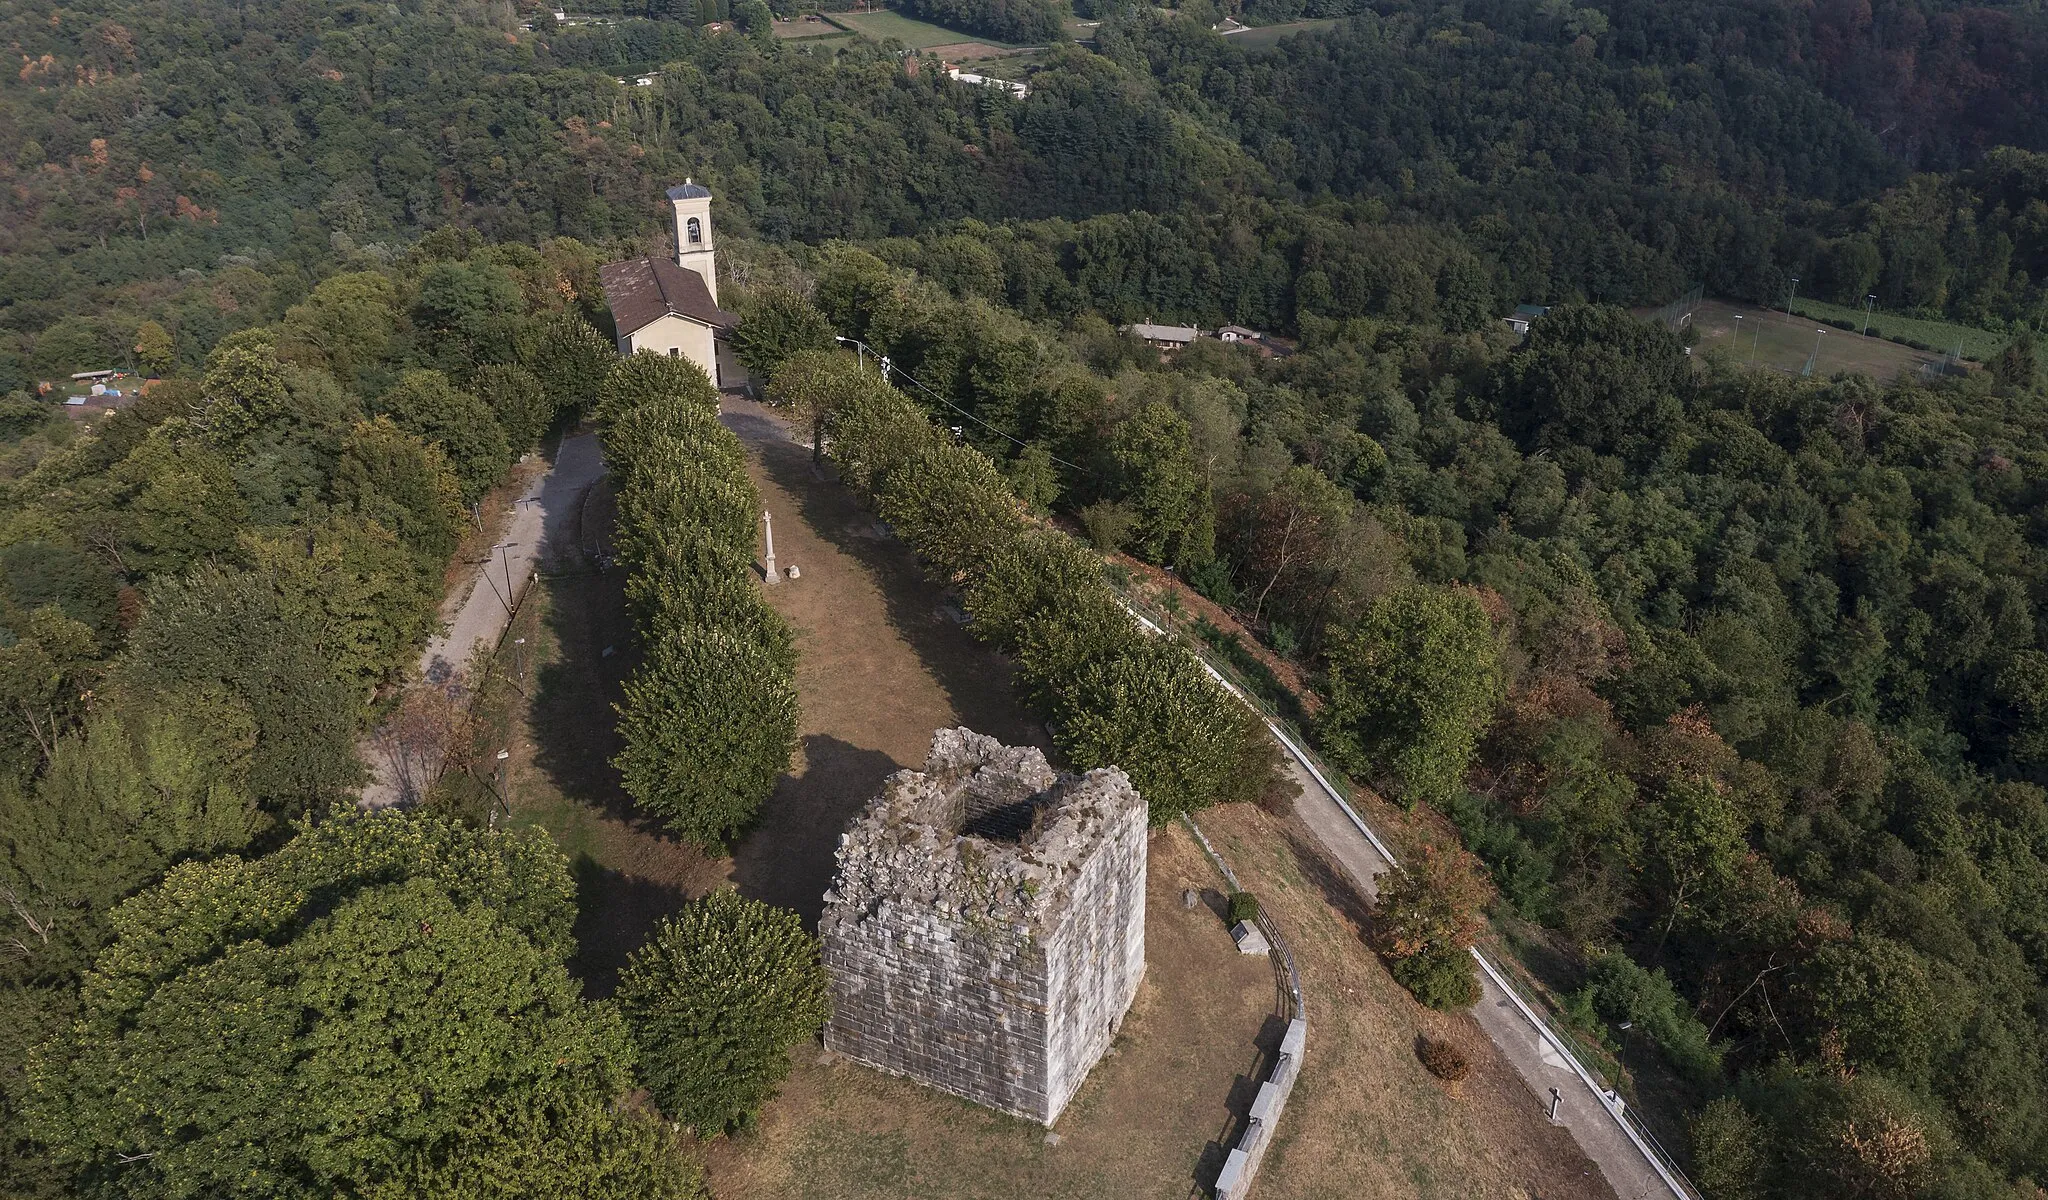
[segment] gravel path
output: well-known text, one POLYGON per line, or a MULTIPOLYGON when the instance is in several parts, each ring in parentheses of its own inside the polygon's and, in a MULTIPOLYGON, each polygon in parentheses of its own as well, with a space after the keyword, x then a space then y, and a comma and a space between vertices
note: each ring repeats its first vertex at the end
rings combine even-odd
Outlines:
MULTIPOLYGON (((417 666, 421 680, 442 683, 463 667, 479 643, 495 647, 535 570, 580 562, 586 552, 579 543, 580 509, 587 491, 606 473, 597 435, 587 433, 563 438, 549 470, 537 477, 516 500, 500 543, 449 598, 443 609, 444 628, 426 643, 417 666)), ((384 807, 404 799, 393 763, 366 738, 361 750, 373 776, 360 795, 364 807, 384 807)))

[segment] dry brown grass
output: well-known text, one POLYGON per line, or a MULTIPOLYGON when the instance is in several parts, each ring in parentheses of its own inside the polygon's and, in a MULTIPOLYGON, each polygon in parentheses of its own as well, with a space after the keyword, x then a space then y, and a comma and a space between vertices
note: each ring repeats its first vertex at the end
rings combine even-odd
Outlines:
POLYGON ((1544 1108, 1468 1015, 1435 1013, 1415 1003, 1366 945, 1360 933, 1364 919, 1353 891, 1323 859, 1310 832, 1296 820, 1279 821, 1249 805, 1233 805, 1202 814, 1202 827, 1290 941, 1302 974, 1310 1027, 1304 1069, 1257 1185, 1261 1198, 1372 1200, 1421 1197, 1500 1200, 1596 1200, 1613 1194, 1565 1130, 1549 1125, 1544 1108), (1418 1036, 1451 1042, 1471 1063, 1471 1076, 1452 1093, 1429 1074, 1415 1054, 1418 1036))

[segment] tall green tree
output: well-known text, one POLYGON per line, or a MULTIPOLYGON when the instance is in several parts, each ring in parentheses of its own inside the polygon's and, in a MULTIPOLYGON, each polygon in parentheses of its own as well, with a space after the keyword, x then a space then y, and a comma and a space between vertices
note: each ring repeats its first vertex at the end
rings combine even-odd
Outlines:
POLYGON ((648 647, 646 660, 626 685, 623 702, 617 706, 623 748, 615 760, 627 793, 677 836, 710 848, 727 845, 752 822, 794 753, 799 709, 788 668, 757 642, 716 627, 686 628, 648 647))
POLYGON ((806 351, 833 349, 834 332, 825 315, 800 294, 786 288, 768 287, 750 296, 743 308, 741 323, 732 335, 733 351, 753 378, 771 383, 787 360, 806 351))
POLYGON ((397 384, 377 399, 376 412, 390 416, 399 427, 443 448, 467 502, 475 502, 495 482, 512 459, 504 431, 487 406, 473 394, 455 389, 440 371, 417 370, 404 372, 397 384))
POLYGON ((1116 427, 1108 442, 1122 497, 1138 513, 1134 550, 1149 561, 1182 569, 1194 569, 1212 560, 1214 553, 1214 507, 1193 452, 1187 421, 1166 402, 1154 401, 1146 404, 1116 427))
POLYGON ((424 1157, 462 1156, 491 1146, 468 1141, 492 1111, 563 1112, 606 1103, 624 1093, 632 1060, 624 1029, 609 1010, 584 1003, 566 969, 573 891, 565 860, 542 834, 485 834, 422 817, 337 811, 266 858, 187 864, 118 911, 118 939, 99 960, 97 979, 71 1032, 43 1047, 33 1065, 28 1114, 33 1129, 95 1194, 126 1196, 250 1194, 311 1197, 375 1189, 424 1157))
POLYGON ((689 903, 658 926, 647 943, 633 954, 621 976, 616 1000, 640 1050, 641 1075, 667 1115, 706 1136, 749 1127, 791 1069, 791 1049, 814 1036, 830 1015, 829 986, 817 938, 804 930, 798 914, 743 897, 723 887, 689 903))
POLYGON ((1391 778, 1406 799, 1440 800, 1457 790, 1505 686, 1492 625, 1474 592, 1411 584, 1376 600, 1356 624, 1333 632, 1329 649, 1328 704, 1318 723, 1325 743, 1353 770, 1391 778))

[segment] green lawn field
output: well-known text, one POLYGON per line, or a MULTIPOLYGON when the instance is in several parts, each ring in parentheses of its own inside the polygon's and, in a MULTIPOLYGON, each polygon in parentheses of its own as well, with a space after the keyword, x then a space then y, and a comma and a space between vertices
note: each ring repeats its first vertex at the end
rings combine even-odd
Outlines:
POLYGON ((894 11, 883 10, 865 13, 835 13, 826 15, 826 19, 843 28, 878 41, 894 37, 913 49, 927 49, 938 46, 978 43, 1003 48, 1016 48, 1016 44, 1004 42, 922 21, 894 11))
POLYGON ((1765 310, 1708 300, 1694 310, 1695 354, 1716 353, 1735 363, 1798 373, 1805 369, 1810 355, 1815 357, 1813 372, 1820 377, 1843 371, 1864 374, 1885 382, 1939 357, 1887 341, 1822 325, 1802 314, 1788 318, 1782 310, 1765 310))
POLYGON ((1296 34, 1330 29, 1339 24, 1343 18, 1323 18, 1257 27, 1242 33, 1229 35, 1228 41, 1248 50, 1260 50, 1272 48, 1285 38, 1296 34))
MULTIPOLYGON (((1963 357, 1978 362, 1986 361, 2006 344, 2008 337, 1972 327, 1941 321, 1906 317, 1878 310, 1869 315, 1870 336, 1889 338, 1900 337, 1930 346, 1939 354, 1951 352, 1960 342, 1963 357)), ((1797 298, 1792 307, 1797 314, 1828 320, 1849 321, 1859 332, 1864 328, 1865 314, 1863 309, 1797 298)))

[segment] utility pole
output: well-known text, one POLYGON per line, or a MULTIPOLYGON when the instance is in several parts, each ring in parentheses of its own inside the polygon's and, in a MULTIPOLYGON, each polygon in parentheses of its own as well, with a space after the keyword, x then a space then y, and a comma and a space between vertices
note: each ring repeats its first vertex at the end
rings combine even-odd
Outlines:
POLYGON ((764 510, 763 517, 765 552, 765 582, 771 586, 778 581, 778 576, 772 534, 772 514, 764 510))

